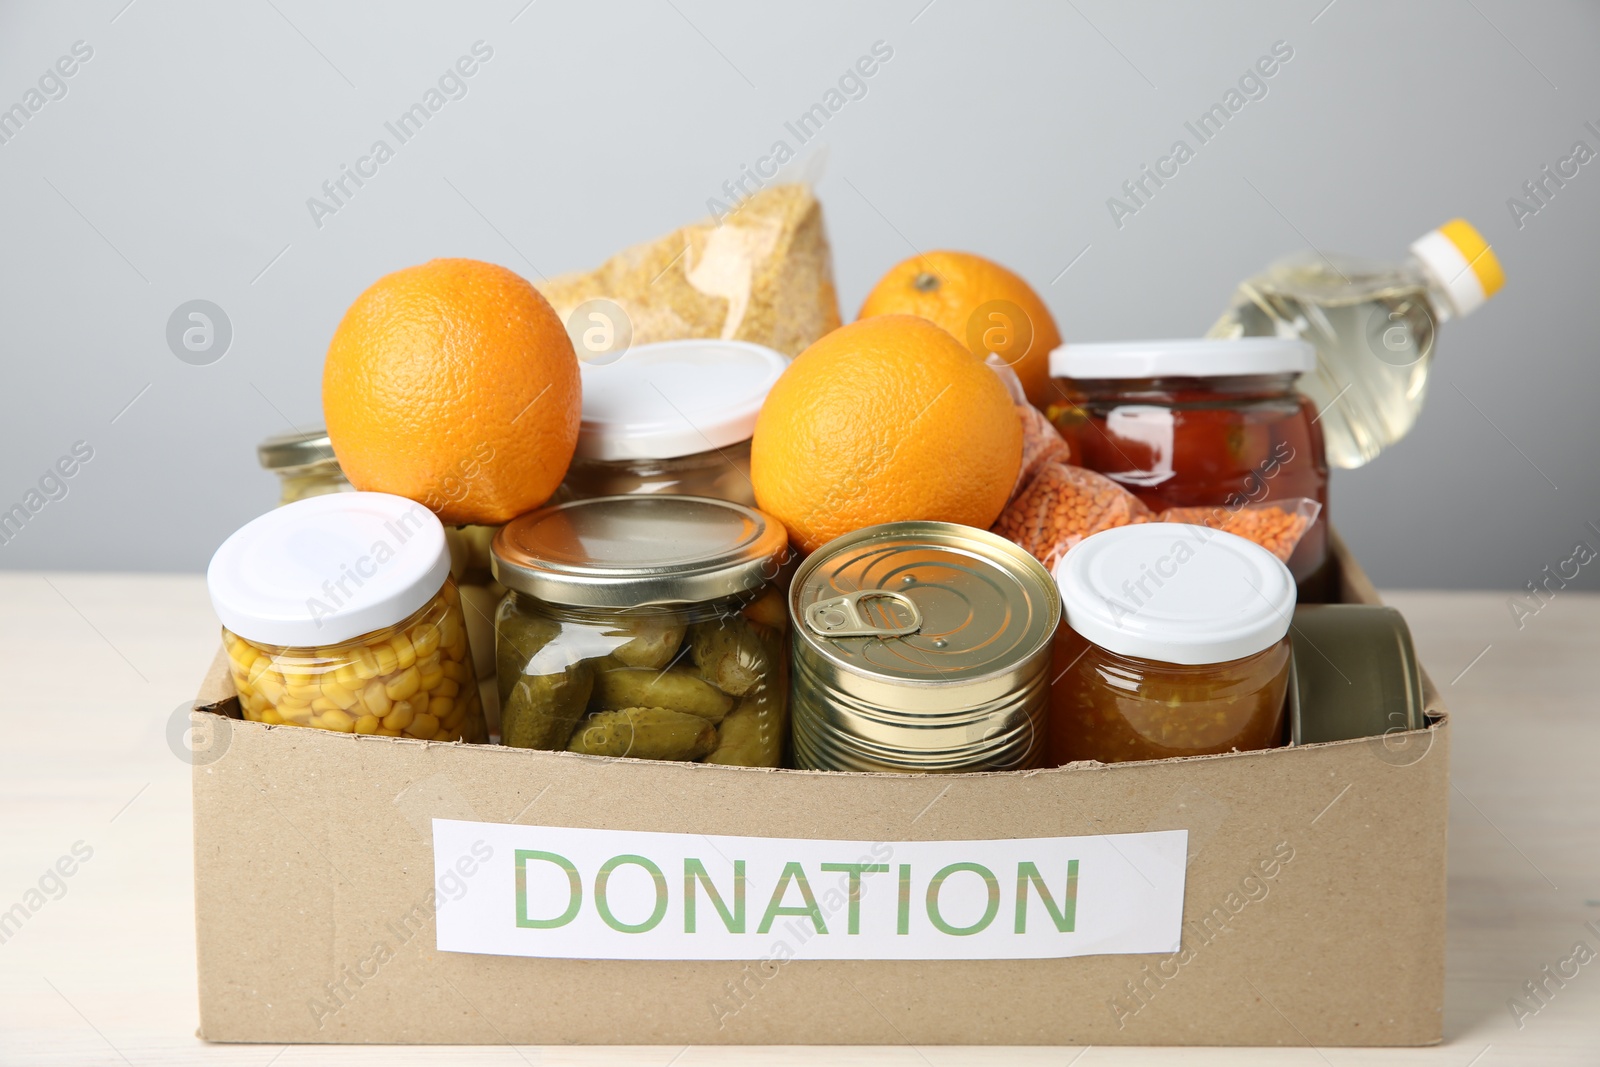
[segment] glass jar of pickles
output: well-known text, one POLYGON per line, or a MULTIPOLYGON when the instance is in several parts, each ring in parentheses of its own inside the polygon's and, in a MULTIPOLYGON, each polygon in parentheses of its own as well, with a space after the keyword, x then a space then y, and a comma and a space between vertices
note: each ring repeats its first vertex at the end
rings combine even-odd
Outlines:
POLYGON ((583 363, 583 413, 577 449, 563 486, 570 499, 639 494, 678 494, 722 499, 752 507, 755 503, 750 475, 750 439, 761 404, 789 361, 779 352, 754 343, 705 339, 650 343, 628 349, 610 363, 583 363))
POLYGON ((388 494, 352 493, 309 498, 270 511, 238 530, 216 552, 206 573, 212 603, 223 624, 223 638, 243 716, 251 721, 426 740, 484 742, 488 740, 470 648, 442 526, 432 512, 412 501, 388 494))
POLYGON ((327 433, 324 429, 316 428, 304 432, 294 431, 269 437, 257 446, 258 461, 263 468, 277 474, 281 481, 279 505, 283 505, 312 496, 353 491, 353 487, 345 477, 336 459, 327 433))
POLYGON ((609 756, 779 767, 787 735, 786 609, 781 588, 787 573, 787 534, 779 522, 753 509, 721 500, 671 495, 609 497, 569 502, 522 516, 501 529, 493 545, 494 576, 509 589, 496 618, 496 652, 502 740, 507 745, 609 756))
POLYGON ((1066 624, 1058 631, 1052 673, 1050 743, 1055 764, 1084 760, 1111 762, 1209 754, 1274 747, 1283 743, 1285 701, 1290 673, 1289 627, 1297 595, 1290 571, 1272 553, 1240 537, 1198 525, 1159 523, 1124 526, 1093 535, 1067 552, 1055 569, 1066 624))

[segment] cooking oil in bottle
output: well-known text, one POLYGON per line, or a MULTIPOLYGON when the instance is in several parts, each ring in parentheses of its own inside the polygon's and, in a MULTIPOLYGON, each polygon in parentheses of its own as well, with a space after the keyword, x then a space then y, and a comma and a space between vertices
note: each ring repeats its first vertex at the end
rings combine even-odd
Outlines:
POLYGON ((1501 288, 1504 276, 1493 251, 1473 227, 1458 218, 1413 242, 1409 259, 1396 265, 1306 250, 1281 260, 1239 285, 1232 306, 1207 333, 1212 337, 1276 336, 1302 338, 1317 349, 1317 368, 1299 379, 1298 387, 1317 405, 1329 462, 1340 468, 1362 467, 1413 427, 1424 402, 1438 324, 1473 311, 1501 288))

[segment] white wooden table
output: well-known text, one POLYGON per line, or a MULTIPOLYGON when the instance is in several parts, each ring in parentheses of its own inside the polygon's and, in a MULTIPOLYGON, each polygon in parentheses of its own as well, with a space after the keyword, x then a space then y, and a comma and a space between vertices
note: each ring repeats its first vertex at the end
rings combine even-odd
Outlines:
POLYGON ((169 740, 175 708, 186 707, 216 647, 217 629, 200 576, 0 573, 0 809, 4 829, 0 883, 0 1063, 99 1064, 500 1064, 504 1065, 869 1063, 882 1067, 979 1063, 1292 1065, 1447 1064, 1462 1067, 1600 1065, 1600 958, 1539 1002, 1522 985, 1569 956, 1579 940, 1600 952, 1600 605, 1600 597, 1563 593, 1518 631, 1503 594, 1394 593, 1389 599, 1410 618, 1422 655, 1454 714, 1445 1044, 1427 1049, 661 1048, 223 1046, 197 1040, 189 769, 169 740), (1537 1012, 1513 1018, 1514 998, 1537 1012))

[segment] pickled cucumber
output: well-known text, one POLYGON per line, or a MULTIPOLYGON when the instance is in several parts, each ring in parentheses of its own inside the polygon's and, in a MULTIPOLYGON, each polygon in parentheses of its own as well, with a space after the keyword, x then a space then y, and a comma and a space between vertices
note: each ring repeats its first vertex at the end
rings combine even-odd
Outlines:
POLYGON ((738 697, 743 696, 772 670, 772 658, 756 626, 741 617, 727 617, 691 627, 689 636, 691 655, 702 676, 722 692, 738 697))
POLYGON ((645 617, 624 620, 618 630, 638 635, 612 651, 611 655, 629 667, 656 670, 669 666, 678 653, 685 634, 685 625, 671 620, 645 617))
POLYGON ((525 668, 537 653, 560 633, 560 625, 554 621, 517 612, 508 605, 502 605, 495 622, 496 677, 502 705, 508 700, 512 687, 523 675, 525 668))
POLYGON ((507 746, 546 749, 562 749, 585 711, 593 686, 595 672, 590 663, 583 661, 562 665, 537 673, 527 673, 538 655, 560 632, 560 625, 552 621, 503 609, 496 623, 496 667, 501 706, 501 742, 507 746))
POLYGON ((758 694, 746 697, 717 727, 717 745, 702 762, 715 764, 760 767, 777 767, 781 765, 783 737, 783 717, 780 710, 769 707, 776 700, 781 701, 782 696, 770 697, 763 688, 758 694))
POLYGON ((588 661, 580 661, 557 673, 516 677, 501 711, 502 743, 509 746, 551 750, 563 748, 585 713, 596 674, 588 661))
POLYGON ((568 751, 594 755, 663 760, 695 760, 709 753, 717 743, 717 729, 708 719, 659 707, 629 707, 598 712, 591 716, 576 730, 566 747, 568 751))
POLYGON ((601 711, 643 707, 666 709, 696 716, 713 723, 720 722, 734 705, 734 699, 720 691, 686 667, 658 671, 623 667, 597 672, 591 701, 594 708, 601 711))

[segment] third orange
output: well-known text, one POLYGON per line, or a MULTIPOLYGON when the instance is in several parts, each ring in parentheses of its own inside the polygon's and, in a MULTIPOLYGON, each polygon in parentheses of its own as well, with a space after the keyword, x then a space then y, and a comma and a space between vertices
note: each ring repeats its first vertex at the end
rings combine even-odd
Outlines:
POLYGON ((969 252, 934 251, 910 257, 889 270, 868 294, 857 319, 896 313, 911 314, 930 320, 958 338, 981 358, 996 352, 1017 374, 1031 402, 1042 409, 1053 395, 1048 382, 1048 353, 1062 342, 1049 308, 1023 278, 997 263, 969 252))

